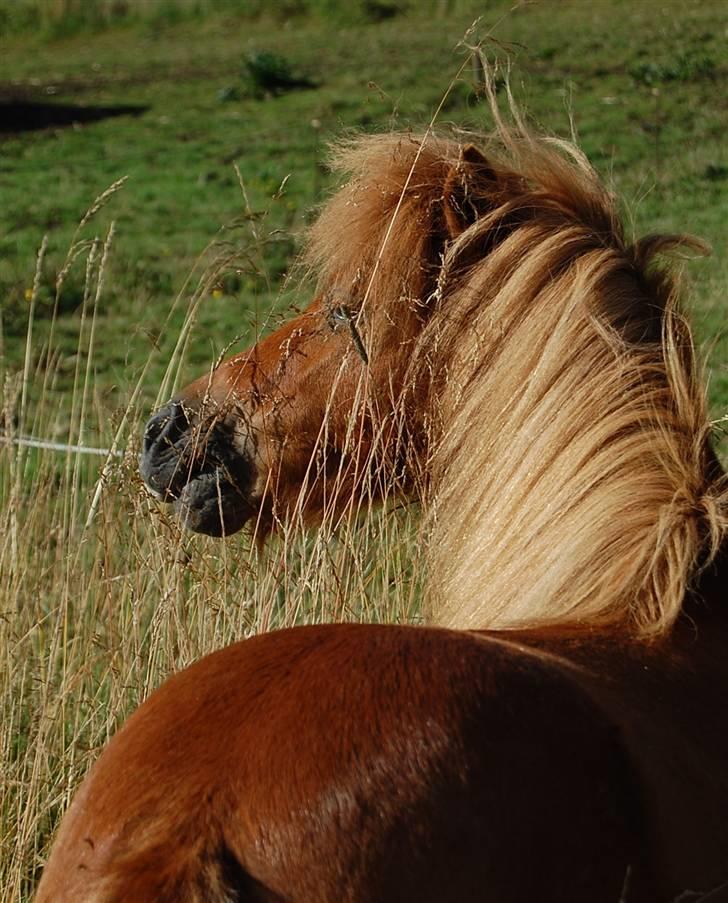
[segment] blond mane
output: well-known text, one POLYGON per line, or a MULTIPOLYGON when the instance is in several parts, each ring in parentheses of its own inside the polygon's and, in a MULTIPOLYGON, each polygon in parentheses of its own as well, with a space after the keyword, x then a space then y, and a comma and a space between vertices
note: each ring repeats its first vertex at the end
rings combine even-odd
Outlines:
POLYGON ((704 384, 698 376, 690 331, 679 309, 679 279, 655 262, 659 254, 681 248, 703 250, 699 241, 685 236, 655 236, 627 243, 614 201, 580 151, 570 143, 536 135, 519 121, 508 127, 497 117, 498 130, 486 143, 487 166, 472 165, 460 143, 433 137, 381 136, 360 139, 338 151, 335 164, 354 176, 324 211, 312 233, 308 258, 319 270, 325 292, 337 291, 358 300, 359 317, 374 355, 392 321, 407 335, 410 363, 399 399, 403 409, 424 396, 428 441, 421 455, 430 537, 430 614, 433 621, 457 628, 507 628, 545 624, 620 625, 643 637, 666 632, 679 614, 690 582, 724 542, 728 525, 726 481, 711 452, 704 384), (459 235, 452 232, 453 217, 463 223, 459 235))

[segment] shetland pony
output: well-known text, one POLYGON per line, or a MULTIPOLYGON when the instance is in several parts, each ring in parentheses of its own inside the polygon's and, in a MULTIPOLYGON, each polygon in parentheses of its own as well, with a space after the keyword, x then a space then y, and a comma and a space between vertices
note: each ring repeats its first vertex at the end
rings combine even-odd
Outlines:
POLYGON ((195 383, 151 418, 146 430, 140 468, 146 482, 193 530, 222 536, 253 520, 260 535, 291 517, 331 515, 388 485, 422 499, 431 535, 429 626, 320 625, 262 635, 214 653, 168 680, 127 722, 92 769, 64 819, 40 885, 38 901, 497 901, 501 903, 647 903, 728 898, 728 649, 726 479, 710 447, 710 428, 688 328, 679 311, 675 281, 655 260, 661 252, 698 243, 675 235, 626 242, 613 200, 577 148, 498 121, 498 130, 484 151, 429 135, 364 137, 339 149, 334 162, 352 176, 323 211, 310 236, 307 259, 320 275, 317 296, 305 313, 195 383))

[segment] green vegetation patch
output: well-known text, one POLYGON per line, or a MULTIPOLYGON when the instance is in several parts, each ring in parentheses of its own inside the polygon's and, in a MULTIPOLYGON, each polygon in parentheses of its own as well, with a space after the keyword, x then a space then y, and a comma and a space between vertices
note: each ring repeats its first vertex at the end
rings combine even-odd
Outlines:
MULTIPOLYGON (((234 336, 250 337, 267 316, 296 257, 306 225, 331 185, 325 169, 326 142, 352 130, 423 129, 465 57, 456 46, 472 22, 477 4, 458 2, 381 6, 347 22, 343 4, 301 3, 279 8, 274 20, 251 4, 190 2, 126 3, 0 3, 6 22, 17 13, 14 29, 5 32, 0 63, 0 100, 76 105, 80 112, 76 124, 0 135, 0 297, 5 365, 15 369, 23 362, 28 287, 40 241, 49 236, 35 326, 42 345, 53 315, 78 320, 84 276, 81 264, 72 266, 59 299, 53 287, 78 221, 95 198, 120 177, 129 177, 124 187, 86 229, 83 237, 103 239, 112 220, 116 231, 98 316, 116 338, 96 348, 96 379, 107 389, 135 379, 153 347, 168 355, 179 319, 167 320, 172 303, 211 242, 228 262, 199 310, 204 329, 190 345, 190 369, 205 365, 234 336), (83 121, 85 108, 129 105, 144 112, 83 121), (28 21, 48 25, 30 33, 28 21)), ((626 201, 636 231, 689 229, 721 247, 728 191, 725 149, 726 97, 718 88, 727 68, 724 44, 713 23, 721 16, 718 1, 688 8, 613 0, 585 10, 582 3, 532 4, 509 13, 509 4, 497 2, 469 37, 483 37, 498 19, 495 35, 513 46, 516 92, 535 118, 557 133, 569 134, 572 119, 585 150, 626 201)), ((439 125, 488 131, 490 124, 468 64, 445 102, 439 125)), ((720 256, 692 268, 699 304, 721 268, 720 256)), ((56 334, 61 356, 76 353, 63 339, 67 329, 56 334)), ((712 351, 720 371, 726 356, 723 340, 712 351)), ((696 315, 702 340, 710 339, 700 308, 696 315)))

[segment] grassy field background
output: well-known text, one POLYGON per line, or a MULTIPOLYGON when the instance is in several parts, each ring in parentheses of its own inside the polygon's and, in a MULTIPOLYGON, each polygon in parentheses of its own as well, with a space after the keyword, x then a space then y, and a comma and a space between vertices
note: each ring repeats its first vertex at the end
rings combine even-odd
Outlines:
POLYGON ((728 412, 728 345, 726 292, 728 199, 726 10, 722 0, 663 2, 648 0, 546 0, 529 4, 443 0, 422 3, 290 1, 273 14, 244 0, 81 0, 0 0, 0 375, 3 387, 1 435, 30 435, 67 443, 118 448, 119 457, 33 449, 0 442, 0 900, 27 899, 43 864, 52 830, 97 751, 124 716, 173 669, 234 638, 283 624, 326 618, 416 620, 421 572, 416 513, 393 504, 356 525, 281 536, 262 554, 240 537, 222 543, 181 534, 173 520, 145 495, 135 471, 141 422, 155 402, 208 367, 223 349, 237 350, 307 299, 311 288, 287 278, 314 210, 332 186, 324 165, 327 141, 356 130, 424 129, 462 64, 437 125, 486 132, 491 126, 461 40, 469 29, 469 43, 492 36, 509 46, 518 101, 549 131, 569 136, 572 121, 584 150, 624 200, 625 217, 635 233, 688 230, 709 240, 715 254, 689 266, 689 309, 699 344, 711 367, 710 398, 716 420, 728 412), (19 131, 14 120, 20 103, 65 105, 71 124, 19 131), (309 86, 278 91, 270 80, 282 73, 309 86), (92 107, 117 114, 91 122, 92 107))

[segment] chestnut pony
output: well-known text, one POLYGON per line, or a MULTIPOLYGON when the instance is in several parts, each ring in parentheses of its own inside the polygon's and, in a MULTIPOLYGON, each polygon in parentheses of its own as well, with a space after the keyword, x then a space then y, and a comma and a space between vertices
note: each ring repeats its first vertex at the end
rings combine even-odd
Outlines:
POLYGON ((328 203, 312 231, 306 258, 318 273, 319 291, 310 308, 248 351, 222 364, 153 416, 146 429, 140 469, 146 482, 193 530, 222 536, 253 522, 260 536, 294 516, 334 515, 391 485, 422 500, 430 538, 428 627, 323 624, 262 635, 214 653, 166 681, 117 733, 80 789, 59 831, 38 892, 41 901, 487 901, 491 903, 626 903, 728 899, 728 643, 727 483, 711 447, 703 387, 696 375, 690 332, 679 312, 674 279, 654 262, 658 253, 698 243, 678 235, 626 242, 612 199, 577 148, 501 122, 484 152, 430 135, 364 137, 339 150, 336 161, 352 178, 328 203))

